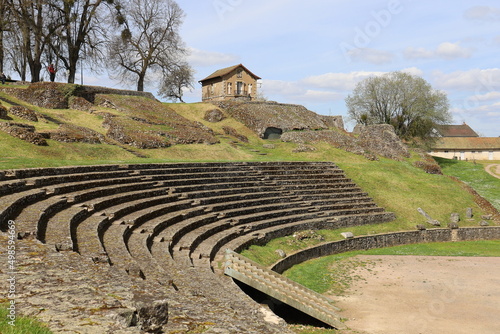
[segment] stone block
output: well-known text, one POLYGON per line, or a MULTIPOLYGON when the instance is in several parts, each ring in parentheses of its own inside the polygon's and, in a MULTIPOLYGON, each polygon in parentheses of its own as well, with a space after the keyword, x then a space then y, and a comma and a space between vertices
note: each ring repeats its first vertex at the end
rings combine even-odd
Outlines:
POLYGON ((460 215, 457 213, 452 213, 450 217, 450 222, 453 223, 458 223, 460 220, 460 215))
POLYGON ((354 237, 353 233, 351 232, 342 232, 341 235, 346 239, 350 239, 354 237))
POLYGON ((467 219, 471 219, 473 216, 473 212, 472 208, 467 208, 466 211, 466 217, 467 219))

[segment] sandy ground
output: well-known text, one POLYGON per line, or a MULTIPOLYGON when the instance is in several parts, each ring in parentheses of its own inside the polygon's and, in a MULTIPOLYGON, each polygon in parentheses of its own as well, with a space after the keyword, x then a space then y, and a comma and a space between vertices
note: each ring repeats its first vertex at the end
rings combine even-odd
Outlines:
POLYGON ((348 319, 345 324, 356 333, 383 334, 500 334, 500 257, 434 257, 412 256, 357 256, 363 260, 372 263, 368 268, 359 269, 356 275, 360 276, 346 293, 344 297, 333 297, 338 301, 337 305, 342 309, 341 316, 348 319))
POLYGON ((497 178, 500 178, 500 164, 493 164, 485 166, 485 169, 489 174, 497 178))

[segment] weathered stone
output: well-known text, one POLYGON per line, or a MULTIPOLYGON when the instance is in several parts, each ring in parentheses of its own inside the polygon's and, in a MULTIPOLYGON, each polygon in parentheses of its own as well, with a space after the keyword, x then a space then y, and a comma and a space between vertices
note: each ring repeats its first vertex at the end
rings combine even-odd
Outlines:
POLYGON ((247 143, 249 141, 247 137, 238 133, 237 130, 231 127, 227 126, 223 126, 222 129, 223 129, 225 134, 236 138, 240 141, 247 143))
POLYGON ((224 114, 221 110, 217 109, 213 109, 205 112, 204 119, 207 121, 214 123, 219 122, 226 118, 224 114))
POLYGON ((135 264, 130 264, 126 271, 130 276, 137 278, 145 279, 145 275, 144 274, 138 265, 134 263, 135 264))
POLYGON ((489 214, 487 215, 483 215, 481 218, 481 219, 486 220, 491 220, 493 219, 493 215, 489 214))
POLYGON ((459 227, 458 223, 454 222, 452 222, 448 224, 448 228, 453 229, 458 229, 459 227))
POLYGON ((275 251, 281 258, 285 258, 287 256, 285 252, 285 251, 282 250, 282 249, 278 249, 275 251))
POLYGON ((273 144, 265 144, 264 143, 263 148, 270 149, 274 149, 277 147, 273 144))
POLYGON ((417 230, 422 230, 420 231, 426 230, 426 229, 425 225, 419 224, 417 224, 416 227, 417 230))
POLYGON ((0 123, 0 130, 5 132, 12 136, 36 145, 42 146, 46 146, 47 144, 46 140, 38 133, 36 132, 34 127, 29 125, 17 123, 0 123))
POLYGON ((63 242, 55 244, 55 247, 56 251, 60 252, 63 251, 71 251, 73 250, 73 246, 72 243, 68 242, 63 242))
POLYGON ((441 225, 439 221, 437 220, 435 220, 430 216, 422 209, 421 208, 417 208, 417 211, 424 216, 427 222, 428 223, 434 226, 439 226, 441 225))
POLYGON ((31 232, 18 232, 17 237, 20 240, 25 239, 30 237, 34 237, 33 233, 31 232))
POLYGON ((23 119, 34 122, 38 122, 38 118, 35 112, 23 106, 13 106, 9 109, 9 113, 23 119))
POLYGON ((341 234, 345 239, 349 239, 354 237, 354 236, 352 232, 342 232, 341 234))
POLYGON ((466 211, 466 218, 469 219, 473 218, 473 212, 472 208, 467 208, 466 211))
POLYGON ((481 226, 489 226, 490 225, 487 221, 483 220, 478 224, 481 226))
POLYGON ((452 213, 450 216, 450 222, 453 223, 458 223, 460 221, 460 217, 459 213, 452 213))
POLYGON ((145 304, 139 305, 137 313, 138 321, 139 326, 140 325, 141 329, 147 332, 154 332, 152 333, 160 332, 163 326, 167 324, 169 319, 168 312, 168 303, 165 299, 160 301, 156 301, 152 304, 145 304))
POLYGON ((304 152, 311 152, 316 150, 316 148, 312 146, 300 144, 291 152, 297 153, 304 152))
POLYGON ((130 327, 137 326, 138 319, 137 318, 137 311, 132 309, 121 309, 114 313, 111 317, 114 319, 120 324, 125 327, 130 327))
POLYGON ((8 119, 7 113, 7 109, 4 106, 0 105, 0 119, 8 119))

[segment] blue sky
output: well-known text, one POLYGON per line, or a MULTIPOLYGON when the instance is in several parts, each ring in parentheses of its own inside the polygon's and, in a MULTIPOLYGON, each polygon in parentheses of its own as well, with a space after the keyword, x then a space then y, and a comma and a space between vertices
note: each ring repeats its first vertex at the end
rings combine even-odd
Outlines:
MULTIPOLYGON (((483 136, 500 136, 500 3, 493 1, 364 0, 350 1, 331 0, 177 0, 186 15, 180 34, 191 52, 188 60, 194 69, 197 82, 218 69, 241 63, 262 78, 261 91, 266 98, 279 102, 301 104, 320 114, 346 116, 345 98, 359 81, 370 76, 395 71, 406 71, 421 76, 435 88, 446 92, 451 104, 451 111, 455 125, 465 122, 483 136)), ((201 100, 200 84, 196 83, 194 91, 185 93, 187 103, 201 100)))

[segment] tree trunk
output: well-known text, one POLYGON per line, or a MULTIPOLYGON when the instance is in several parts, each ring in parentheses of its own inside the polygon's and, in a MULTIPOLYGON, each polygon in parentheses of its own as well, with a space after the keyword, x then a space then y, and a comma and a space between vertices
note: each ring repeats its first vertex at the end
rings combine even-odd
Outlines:
POLYGON ((141 91, 140 92, 144 91, 144 87, 145 73, 141 73, 140 72, 138 81, 137 86, 137 91, 141 91))

